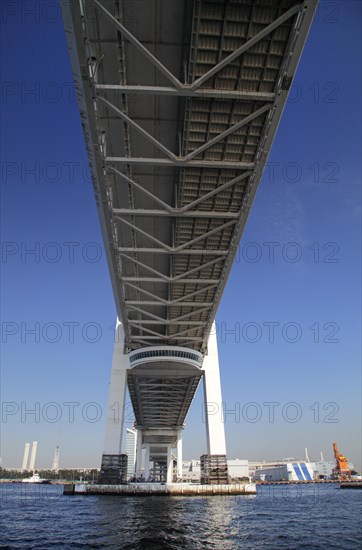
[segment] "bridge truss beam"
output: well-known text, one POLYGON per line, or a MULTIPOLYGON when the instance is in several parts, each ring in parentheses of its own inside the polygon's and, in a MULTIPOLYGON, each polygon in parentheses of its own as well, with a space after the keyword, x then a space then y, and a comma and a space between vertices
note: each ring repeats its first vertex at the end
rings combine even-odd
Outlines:
MULTIPOLYGON (((100 204, 107 222, 105 239, 108 243, 119 314, 124 320, 127 348, 133 349, 138 340, 140 345, 150 337, 151 318, 156 322, 151 337, 174 341, 176 335, 185 336, 178 321, 190 306, 190 300, 175 302, 176 298, 195 292, 195 316, 189 315, 189 333, 205 352, 207 338, 275 133, 316 5, 316 0, 265 3, 259 0, 252 6, 242 0, 234 6, 220 6, 220 31, 218 51, 208 50, 200 33, 212 7, 206 0, 195 0, 192 15, 190 49, 188 68, 180 79, 177 56, 171 63, 165 61, 165 52, 149 32, 146 40, 133 29, 122 10, 123 1, 118 9, 115 0, 94 0, 96 21, 87 21, 85 0, 80 0, 82 14, 74 17, 84 86, 89 88, 92 99, 87 106, 88 116, 94 119, 92 148, 98 142, 95 153, 100 190, 100 204), (183 121, 174 124, 179 148, 170 134, 160 131, 155 117, 143 114, 143 103, 162 111, 162 102, 176 101, 185 108, 183 121), (228 18, 236 24, 238 13, 236 9, 244 10, 241 21, 249 9, 249 22, 240 44, 230 52, 228 18), (247 56, 257 58, 265 56, 259 85, 245 86, 247 56), (132 61, 135 54, 138 63, 145 63, 144 73, 153 77, 153 84, 135 75, 132 61), (168 174, 169 186, 149 184, 163 171, 168 174), (153 301, 165 305, 161 321, 149 315, 156 306, 153 301), (120 79, 114 83, 114 73, 109 70, 112 55, 119 66, 120 79), (201 140, 200 123, 193 120, 204 120, 208 110, 208 131, 201 140), (116 120, 123 126, 123 145, 115 136, 116 120), (200 312, 197 308, 198 296, 201 302, 215 304, 200 312), (236 155, 238 142, 241 151, 254 150, 254 155, 236 155), (145 292, 157 299, 148 301, 141 298, 145 292), (129 302, 138 302, 138 311, 129 307, 129 302), (276 55, 279 55, 278 68, 274 70, 276 55), (198 177, 198 189, 191 186, 198 177), (266 84, 273 74, 273 85, 266 84), (213 61, 205 65, 208 54, 213 61), (205 255, 208 261, 199 261, 205 255), (128 195, 127 207, 123 202, 128 195)), ((141 8, 152 10, 157 0, 148 0, 141 8)), ((172 9, 177 11, 184 2, 174 2, 172 9)), ((212 44, 211 34, 207 39, 212 44)))

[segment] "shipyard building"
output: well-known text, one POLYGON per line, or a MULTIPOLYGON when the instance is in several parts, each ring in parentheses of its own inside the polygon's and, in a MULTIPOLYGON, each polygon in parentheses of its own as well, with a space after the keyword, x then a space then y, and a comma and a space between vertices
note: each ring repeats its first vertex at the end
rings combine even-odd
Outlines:
POLYGON ((255 481, 265 481, 269 482, 284 481, 312 481, 314 477, 313 464, 304 462, 286 462, 274 466, 262 467, 256 469, 254 475, 255 481))
MULTIPOLYGON (((249 478, 249 465, 248 460, 242 459, 236 459, 232 460, 227 460, 228 472, 229 477, 233 479, 238 479, 249 478)), ((192 482, 199 482, 201 474, 201 464, 200 460, 191 460, 189 461, 183 461, 182 472, 182 480, 192 482)))

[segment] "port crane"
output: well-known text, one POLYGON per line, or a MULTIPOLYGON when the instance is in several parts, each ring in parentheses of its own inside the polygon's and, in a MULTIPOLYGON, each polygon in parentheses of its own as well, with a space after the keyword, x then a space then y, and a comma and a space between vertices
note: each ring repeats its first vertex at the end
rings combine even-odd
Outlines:
POLYGON ((349 466, 348 460, 339 450, 336 443, 334 441, 333 446, 334 455, 336 463, 335 467, 333 470, 333 475, 339 479, 351 479, 351 472, 349 466))

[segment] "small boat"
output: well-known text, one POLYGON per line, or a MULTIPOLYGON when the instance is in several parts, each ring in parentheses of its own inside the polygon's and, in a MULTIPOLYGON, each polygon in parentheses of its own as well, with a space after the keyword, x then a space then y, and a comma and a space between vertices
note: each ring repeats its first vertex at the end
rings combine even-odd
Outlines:
POLYGON ((35 472, 31 477, 22 479, 22 483, 23 483, 42 484, 51 482, 49 481, 51 480, 41 479, 39 475, 39 474, 35 472))

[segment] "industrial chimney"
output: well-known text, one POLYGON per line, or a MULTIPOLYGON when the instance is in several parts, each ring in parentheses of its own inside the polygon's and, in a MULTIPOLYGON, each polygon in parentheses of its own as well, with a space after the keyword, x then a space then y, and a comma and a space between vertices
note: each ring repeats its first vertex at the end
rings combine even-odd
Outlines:
POLYGON ((52 467, 52 471, 58 472, 59 470, 59 446, 56 446, 54 454, 53 462, 52 467))
POLYGON ((21 472, 27 471, 28 457, 29 457, 30 443, 25 443, 24 453, 23 457, 22 468, 21 472))
POLYGON ((31 455, 30 459, 29 468, 30 471, 34 471, 35 467, 35 461, 36 457, 37 447, 38 442, 33 440, 32 445, 31 455))

